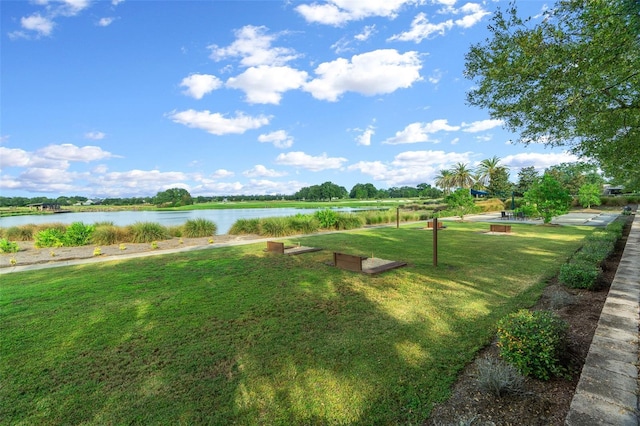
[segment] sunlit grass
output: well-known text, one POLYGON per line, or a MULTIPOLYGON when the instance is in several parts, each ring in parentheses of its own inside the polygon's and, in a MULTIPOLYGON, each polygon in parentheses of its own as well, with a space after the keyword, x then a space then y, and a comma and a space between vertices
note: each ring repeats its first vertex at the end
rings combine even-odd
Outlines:
POLYGON ((7 423, 40 424, 373 424, 420 423, 427 417, 434 403, 447 397, 456 375, 493 336, 496 322, 507 313, 534 304, 547 278, 553 276, 590 230, 582 228, 515 225, 511 236, 487 235, 488 224, 450 223, 439 234, 439 267, 432 266, 432 233, 413 225, 293 238, 289 242, 326 249, 293 257, 265 253, 263 244, 222 248, 89 265, 3 275, 0 294, 0 374, 2 378, 0 415, 7 423), (328 267, 333 250, 408 262, 408 266, 373 277, 328 267))

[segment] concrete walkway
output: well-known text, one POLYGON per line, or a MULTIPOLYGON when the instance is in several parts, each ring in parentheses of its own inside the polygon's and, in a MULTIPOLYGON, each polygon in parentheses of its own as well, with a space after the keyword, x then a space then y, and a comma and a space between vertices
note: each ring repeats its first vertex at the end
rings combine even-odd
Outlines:
POLYGON ((571 426, 613 425, 618 426, 638 426, 638 374, 640 283, 640 216, 636 215, 618 268, 600 317, 580 379, 565 424, 571 426))

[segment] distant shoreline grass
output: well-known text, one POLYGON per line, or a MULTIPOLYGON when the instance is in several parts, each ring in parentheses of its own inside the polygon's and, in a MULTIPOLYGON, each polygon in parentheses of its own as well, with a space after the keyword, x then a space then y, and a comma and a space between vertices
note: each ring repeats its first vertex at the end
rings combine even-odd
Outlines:
POLYGON ((403 424, 424 422, 434 404, 446 398, 457 374, 493 336, 497 320, 513 310, 534 305, 546 282, 579 247, 592 228, 512 225, 513 236, 486 235, 487 224, 450 222, 439 238, 439 267, 432 267, 431 233, 410 225, 289 238, 288 242, 325 248, 321 251, 298 256, 266 254, 262 243, 62 268, 52 274, 46 270, 3 275, 0 294, 0 349, 3 354, 0 417, 9 423, 44 424, 74 423, 227 424, 403 424), (408 262, 407 267, 372 277, 340 270, 325 264, 333 250, 408 262))

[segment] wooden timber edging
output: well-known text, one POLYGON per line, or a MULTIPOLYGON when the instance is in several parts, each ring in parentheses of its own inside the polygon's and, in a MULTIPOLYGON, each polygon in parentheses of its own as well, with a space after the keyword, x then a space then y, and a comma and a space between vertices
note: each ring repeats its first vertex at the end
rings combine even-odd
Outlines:
POLYGON ((494 224, 490 224, 490 232, 501 232, 510 233, 511 231, 511 225, 494 224))
POLYGON ((283 242, 267 241, 267 246, 266 251, 281 254, 286 254, 295 255, 305 253, 319 251, 323 249, 314 247, 290 246, 285 246, 283 242))
POLYGON ((364 257, 336 252, 333 253, 334 266, 343 269, 359 272, 363 272, 362 265, 362 261, 366 259, 366 257, 364 257))

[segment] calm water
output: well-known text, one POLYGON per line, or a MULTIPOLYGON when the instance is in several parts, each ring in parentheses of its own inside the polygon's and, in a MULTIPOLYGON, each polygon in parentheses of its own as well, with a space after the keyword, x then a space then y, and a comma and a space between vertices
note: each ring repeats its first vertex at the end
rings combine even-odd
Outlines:
MULTIPOLYGON (((305 214, 312 213, 319 209, 273 208, 254 208, 248 209, 197 210, 183 211, 133 211, 64 213, 49 215, 33 215, 6 217, 0 218, 0 227, 4 228, 28 224, 59 223, 69 224, 75 222, 82 222, 86 224, 91 224, 99 222, 111 222, 115 225, 124 226, 139 222, 153 222, 168 226, 180 225, 191 219, 202 218, 210 220, 216 224, 218 234, 226 234, 232 225, 239 219, 245 219, 271 217, 290 216, 300 213, 305 214)), ((350 208, 339 208, 332 210, 341 211, 350 211, 355 210, 350 208)))

